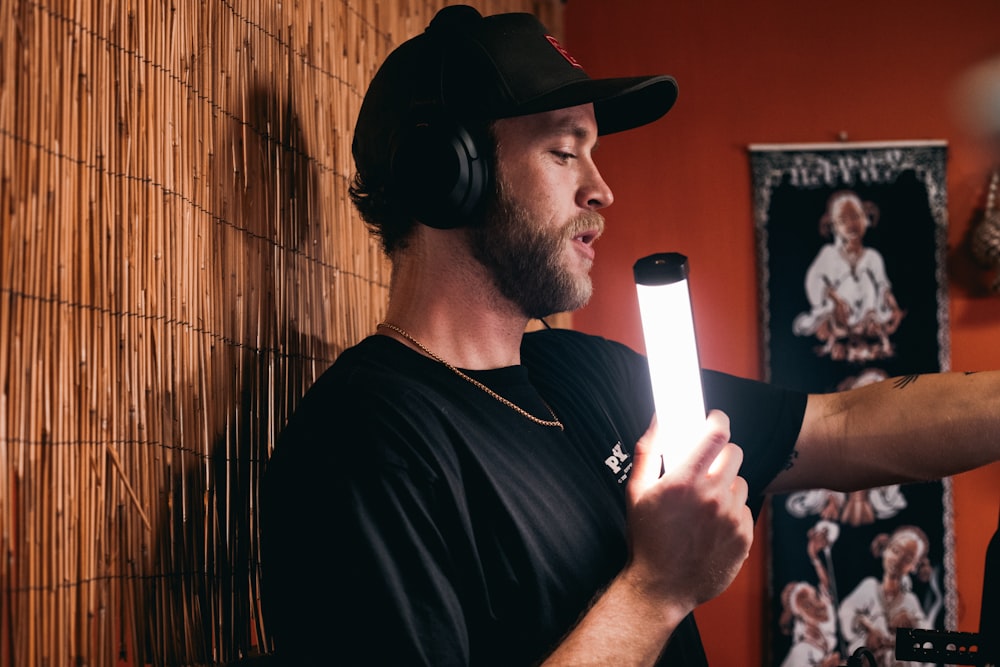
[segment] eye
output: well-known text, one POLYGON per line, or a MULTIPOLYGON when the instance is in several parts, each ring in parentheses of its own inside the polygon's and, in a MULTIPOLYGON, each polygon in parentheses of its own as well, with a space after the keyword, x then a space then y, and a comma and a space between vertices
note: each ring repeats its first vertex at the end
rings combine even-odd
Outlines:
POLYGON ((565 162, 576 158, 576 154, 564 151, 554 150, 550 152, 561 162, 565 162))

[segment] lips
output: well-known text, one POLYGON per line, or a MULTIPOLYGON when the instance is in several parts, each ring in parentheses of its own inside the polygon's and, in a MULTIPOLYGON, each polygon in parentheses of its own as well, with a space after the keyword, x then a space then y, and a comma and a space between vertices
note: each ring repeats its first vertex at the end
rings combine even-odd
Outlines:
POLYGON ((596 255, 592 244, 599 236, 600 232, 596 230, 588 230, 577 235, 572 238, 574 245, 583 256, 592 261, 596 255))
POLYGON ((595 212, 588 212, 582 214, 574 219, 569 226, 569 234, 573 241, 579 242, 589 246, 600 237, 604 229, 604 217, 595 212))
POLYGON ((586 212, 573 219, 567 227, 567 236, 582 255, 592 261, 595 255, 593 244, 602 234, 604 227, 604 217, 595 212, 586 212))

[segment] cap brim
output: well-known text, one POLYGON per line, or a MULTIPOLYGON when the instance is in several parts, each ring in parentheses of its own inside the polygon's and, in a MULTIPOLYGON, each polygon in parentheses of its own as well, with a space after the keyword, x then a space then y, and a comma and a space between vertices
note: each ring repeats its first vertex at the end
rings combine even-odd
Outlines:
POLYGON ((659 119, 671 109, 677 99, 678 89, 676 82, 672 77, 664 75, 600 79, 586 79, 574 81, 521 105, 512 113, 502 114, 507 116, 531 114, 590 103, 594 104, 599 135, 605 135, 638 127, 659 119))
POLYGON ((617 89, 617 93, 605 98, 594 100, 595 112, 599 134, 604 135, 631 129, 650 123, 664 116, 673 106, 676 101, 678 93, 677 82, 671 77, 661 74, 660 76, 627 78, 623 79, 595 80, 595 84, 606 83, 617 89))

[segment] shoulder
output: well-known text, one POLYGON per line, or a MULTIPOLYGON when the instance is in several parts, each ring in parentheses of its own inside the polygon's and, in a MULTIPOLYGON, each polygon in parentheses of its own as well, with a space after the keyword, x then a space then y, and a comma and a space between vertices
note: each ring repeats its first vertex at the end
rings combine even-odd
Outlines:
POLYGON ((815 260, 816 263, 831 263, 843 261, 841 256, 835 244, 829 243, 823 245, 817 253, 815 260))
MULTIPOLYGON (((607 400, 651 403, 649 368, 645 358, 624 344, 601 337, 570 330, 553 329, 526 334, 522 347, 522 362, 532 380, 543 393, 571 391, 577 394, 600 395, 607 400)), ((643 423, 648 426, 648 414, 643 423)))
POLYGON ((339 465, 346 457, 363 456, 366 470, 422 470, 425 476, 436 476, 430 461, 435 457, 427 442, 438 436, 443 423, 434 417, 440 410, 435 401, 435 392, 426 389, 437 368, 435 364, 387 337, 372 336, 342 353, 331 367, 320 376, 302 398, 278 439, 273 465, 279 464, 283 459, 334 463, 339 474, 360 468, 339 465))
POLYGON ((552 328, 526 333, 523 338, 522 345, 522 351, 538 348, 561 349, 569 351, 583 351, 629 349, 621 343, 602 337, 570 329, 552 328))
POLYGON ((384 403, 391 405, 405 406, 425 393, 420 388, 428 374, 428 369, 436 369, 438 365, 386 336, 370 336, 354 346, 346 349, 338 357, 332 366, 323 373, 307 391, 296 411, 296 415, 310 415, 317 410, 323 414, 340 411, 340 407, 345 405, 352 409, 359 404, 384 403))
POLYGON ((876 592, 880 588, 881 584, 877 578, 869 576, 864 578, 854 589, 855 592, 876 592))
POLYGON ((880 267, 884 265, 884 260, 880 252, 874 248, 866 246, 862 255, 861 262, 864 264, 876 267, 880 267))

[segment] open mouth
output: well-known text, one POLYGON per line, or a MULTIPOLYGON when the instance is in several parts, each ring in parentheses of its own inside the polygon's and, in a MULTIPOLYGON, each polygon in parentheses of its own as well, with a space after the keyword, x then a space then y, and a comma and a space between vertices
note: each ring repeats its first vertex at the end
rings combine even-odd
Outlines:
POLYGON ((591 229, 582 232, 571 238, 580 253, 589 260, 593 261, 595 254, 593 244, 600 235, 600 231, 591 229))
POLYGON ((604 227, 604 219, 597 214, 581 215, 575 220, 570 232, 571 241, 587 256, 592 260, 594 256, 593 244, 602 234, 604 227))

